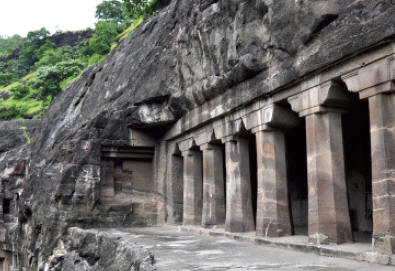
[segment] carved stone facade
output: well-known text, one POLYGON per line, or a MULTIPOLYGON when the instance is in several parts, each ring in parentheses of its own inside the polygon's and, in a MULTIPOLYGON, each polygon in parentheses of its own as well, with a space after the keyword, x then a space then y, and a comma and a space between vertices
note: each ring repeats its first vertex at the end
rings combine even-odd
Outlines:
MULTIPOLYGON (((215 99, 189 112, 170 129, 162 140, 172 151, 167 156, 167 169, 166 212, 167 222, 171 224, 198 225, 205 227, 224 227, 227 232, 248 232, 255 231, 257 235, 277 237, 294 234, 304 213, 308 215, 307 234, 310 242, 318 244, 351 242, 358 241, 356 237, 358 231, 371 236, 374 251, 391 254, 395 251, 395 64, 394 44, 391 44, 344 61, 275 93, 246 103, 232 110, 218 110, 215 99), (360 193, 351 186, 354 172, 349 165, 360 158, 352 155, 348 150, 353 143, 351 137, 358 141, 359 134, 365 138, 370 138, 370 144, 359 144, 366 152, 371 152, 371 176, 360 167, 354 171, 363 176, 363 182, 355 184, 363 187, 360 193), (294 199, 295 178, 288 167, 304 162, 306 166, 307 206, 297 205, 294 199), (354 131, 349 127, 346 118, 369 119, 370 129, 354 131), (306 154, 302 153, 290 157, 291 144, 306 144, 306 154), (298 142, 290 136, 295 127, 305 127, 301 137, 306 142, 298 142), (363 197, 363 204, 355 204, 354 198, 363 197), (354 112, 358 106, 367 108, 359 113, 354 112), (373 228, 366 227, 369 223, 373 223, 373 228), (297 211, 302 208, 306 208, 305 212, 297 211)), ((363 159, 370 162, 370 156, 366 155, 363 159)))

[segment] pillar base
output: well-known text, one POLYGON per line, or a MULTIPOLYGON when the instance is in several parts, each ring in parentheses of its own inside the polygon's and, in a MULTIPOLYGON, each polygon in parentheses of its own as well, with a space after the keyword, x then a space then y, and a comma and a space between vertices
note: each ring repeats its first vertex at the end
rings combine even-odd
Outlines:
POLYGON ((288 236, 292 235, 292 230, 290 225, 275 224, 271 224, 269 221, 269 223, 265 223, 266 227, 264 228, 260 228, 259 231, 257 227, 257 233, 256 231, 257 236, 273 237, 277 237, 288 236))
POLYGON ((388 254, 395 254, 395 236, 388 235, 382 234, 373 234, 372 239, 373 252, 374 251, 379 253, 388 254))

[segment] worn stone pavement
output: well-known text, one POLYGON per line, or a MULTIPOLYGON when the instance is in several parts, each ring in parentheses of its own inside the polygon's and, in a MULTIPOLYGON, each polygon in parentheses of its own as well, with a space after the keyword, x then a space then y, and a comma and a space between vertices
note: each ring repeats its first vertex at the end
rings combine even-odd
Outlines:
POLYGON ((372 270, 376 271, 395 270, 393 267, 354 261, 345 259, 320 256, 314 254, 276 248, 228 239, 220 237, 207 237, 195 235, 189 233, 181 232, 174 228, 156 227, 149 228, 117 229, 101 229, 99 230, 109 232, 131 242, 135 242, 150 250, 154 253, 156 265, 158 271, 166 270, 177 271, 185 271, 189 270, 202 271, 218 271, 227 270, 231 271, 248 270, 273 270, 277 271, 288 270, 312 270, 316 271, 327 270, 356 270, 363 271, 372 270))

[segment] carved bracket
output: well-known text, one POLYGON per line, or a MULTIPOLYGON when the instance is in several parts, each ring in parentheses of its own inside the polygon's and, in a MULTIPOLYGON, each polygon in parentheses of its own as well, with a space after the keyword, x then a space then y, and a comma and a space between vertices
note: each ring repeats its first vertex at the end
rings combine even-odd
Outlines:
POLYGON ((361 99, 363 99, 382 93, 395 92, 395 56, 390 56, 370 64, 359 69, 349 73, 341 77, 351 92, 358 92, 361 99))
POLYGON ((344 86, 339 83, 335 81, 329 81, 318 86, 308 89, 297 95, 289 97, 287 101, 291 104, 292 110, 298 113, 301 117, 312 114, 316 113, 320 113, 333 111, 340 112, 345 112, 350 102, 350 96, 344 86))

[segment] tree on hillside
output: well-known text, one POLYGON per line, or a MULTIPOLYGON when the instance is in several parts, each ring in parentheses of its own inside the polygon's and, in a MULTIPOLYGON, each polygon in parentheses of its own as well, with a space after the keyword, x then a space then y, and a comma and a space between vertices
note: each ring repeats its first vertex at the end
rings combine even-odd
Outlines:
POLYGON ((141 16, 145 16, 146 15, 150 12, 148 9, 150 5, 149 5, 151 1, 149 0, 123 0, 123 9, 124 17, 130 21, 135 19, 141 16))
POLYGON ((40 99, 44 100, 51 100, 62 90, 60 85, 62 81, 68 78, 77 76, 81 71, 84 67, 84 65, 81 61, 77 60, 69 60, 60 62, 55 65, 44 66, 39 68, 37 72, 36 82, 35 80, 33 87, 39 90, 40 99))
POLYGON ((113 22, 118 24, 122 23, 124 19, 122 3, 120 1, 114 0, 107 0, 109 1, 105 1, 97 6, 96 10, 96 14, 95 17, 99 20, 108 21, 113 22))
POLYGON ((11 54, 14 50, 18 48, 23 44, 24 40, 25 39, 18 35, 14 35, 11 37, 4 37, 0 36, 0 57, 3 56, 5 56, 11 54))
POLYGON ((110 51, 111 45, 115 40, 116 36, 119 34, 120 30, 118 25, 112 22, 103 21, 99 21, 96 25, 95 29, 95 33, 89 41, 89 44, 86 53, 91 55, 95 53, 101 55, 105 55, 110 51))
POLYGON ((39 60, 40 57, 39 52, 40 47, 45 44, 46 48, 42 50, 42 52, 51 47, 51 44, 46 43, 46 41, 49 36, 50 32, 44 28, 39 29, 41 30, 33 31, 29 32, 27 36, 26 41, 22 46, 21 50, 19 54, 19 61, 22 65, 23 72, 22 70, 21 73, 26 75, 29 71, 31 66, 33 66, 35 62, 39 60))

